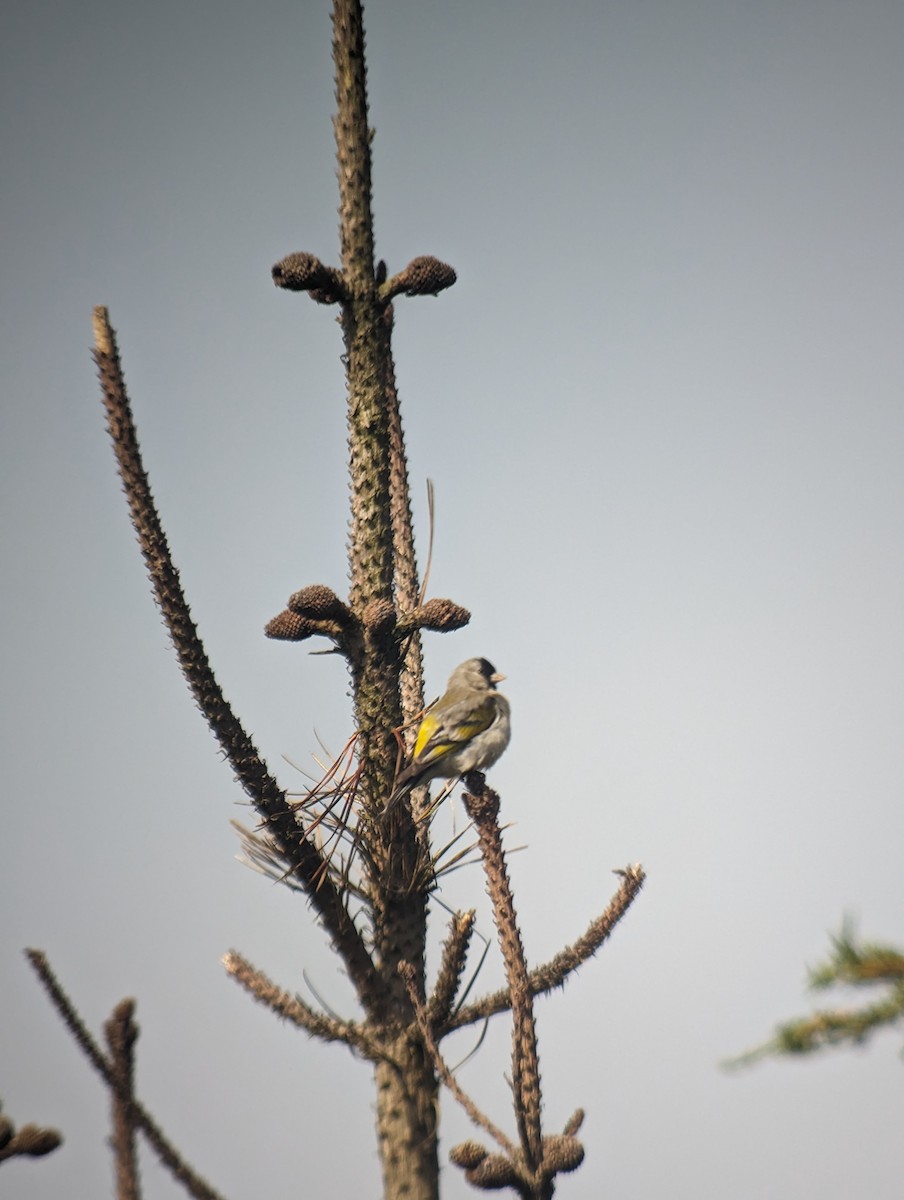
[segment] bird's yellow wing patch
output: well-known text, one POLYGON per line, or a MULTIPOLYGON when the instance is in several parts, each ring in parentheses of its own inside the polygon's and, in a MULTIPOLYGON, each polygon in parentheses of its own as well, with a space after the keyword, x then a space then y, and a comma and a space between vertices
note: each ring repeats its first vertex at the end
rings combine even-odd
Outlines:
POLYGON ((422 763, 434 761, 467 742, 490 726, 495 716, 495 707, 492 700, 488 700, 470 713, 467 719, 450 726, 441 718, 429 712, 425 715, 418 732, 413 754, 413 761, 422 763))
POLYGON ((421 755, 431 738, 436 735, 439 730, 440 724, 435 717, 428 712, 424 717, 419 728, 413 752, 413 757, 416 761, 421 755))

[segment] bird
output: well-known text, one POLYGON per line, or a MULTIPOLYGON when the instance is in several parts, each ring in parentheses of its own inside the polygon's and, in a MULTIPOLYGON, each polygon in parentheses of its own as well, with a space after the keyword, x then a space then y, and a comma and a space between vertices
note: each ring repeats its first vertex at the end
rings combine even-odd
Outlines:
POLYGON ((493 766, 510 742, 510 707, 508 699, 498 692, 495 685, 505 679, 486 658, 471 658, 460 664, 451 674, 444 694, 427 709, 419 727, 413 750, 407 763, 397 777, 394 788, 384 811, 384 818, 416 787, 437 778, 455 779, 473 770, 482 770, 493 766))

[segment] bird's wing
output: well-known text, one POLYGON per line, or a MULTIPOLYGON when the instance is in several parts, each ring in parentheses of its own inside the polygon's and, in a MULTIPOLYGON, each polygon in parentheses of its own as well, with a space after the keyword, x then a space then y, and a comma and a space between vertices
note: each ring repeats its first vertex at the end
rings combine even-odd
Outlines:
POLYGON ((492 696, 488 695, 483 701, 475 706, 473 697, 467 697, 445 708, 441 716, 430 711, 426 714, 419 729, 412 757, 412 764, 424 765, 437 760, 459 746, 468 742, 491 725, 496 717, 496 706, 492 696))

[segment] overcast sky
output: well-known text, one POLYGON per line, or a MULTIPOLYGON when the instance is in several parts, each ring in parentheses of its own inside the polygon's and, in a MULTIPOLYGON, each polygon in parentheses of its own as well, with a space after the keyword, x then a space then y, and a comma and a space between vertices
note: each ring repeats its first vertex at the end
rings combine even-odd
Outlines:
MULTIPOLYGON (((367 9, 378 253, 394 272, 419 253, 450 261, 460 281, 440 298, 398 301, 395 345, 421 551, 426 547, 426 479, 437 489, 433 593, 468 606, 470 627, 426 643, 427 693, 436 695, 455 663, 480 653, 505 673, 515 721, 511 748, 490 775, 512 827, 513 880, 530 963, 545 961, 607 904, 620 866, 641 861, 650 881, 607 949, 537 1011, 546 1122, 555 1131, 579 1104, 587 1110, 585 1167, 559 1184, 561 1197, 713 1200, 892 1199, 900 1195, 901 1040, 886 1033, 866 1050, 726 1075, 717 1064, 766 1038, 776 1021, 808 1010, 805 977, 847 912, 867 937, 904 944, 904 354, 901 331, 904 270, 904 5, 879 0, 382 3, 367 9)), ((12 1119, 59 1126, 66 1145, 50 1158, 2 1165, 3 1192, 29 1200, 112 1194, 106 1096, 30 976, 21 948, 41 946, 95 1030, 123 995, 138 997, 140 1095, 198 1168, 229 1196, 380 1194, 368 1067, 277 1022, 225 976, 219 957, 234 946, 287 988, 352 1013, 350 989, 303 902, 238 864, 229 820, 249 813, 185 687, 150 596, 115 474, 90 355, 92 305, 109 306, 157 499, 196 619, 224 689, 286 787, 299 789, 321 741, 338 750, 350 732, 348 682, 340 660, 264 639, 262 627, 304 583, 347 586, 344 382, 335 312, 272 287, 270 265, 293 249, 338 262, 328 0, 148 4, 38 0, 7 8, 0 37, 3 636, 4 835, 0 839, 0 1095, 12 1119)), ((499 1017, 461 1082, 507 1130, 508 1024, 499 1017)), ((478 907, 482 935, 494 938, 479 871, 460 873, 442 894, 446 904, 478 907)), ((470 1127, 444 1096, 442 1156, 470 1127)), ((145 1157, 147 1197, 173 1196, 176 1187, 145 1157)), ((455 1169, 445 1167, 444 1196, 472 1195, 455 1169)), ((474 987, 487 991, 501 978, 495 950, 474 987)), ((439 819, 440 832, 463 820, 458 800, 439 819)), ((472 1050, 473 1033, 448 1046, 453 1062, 472 1050)))

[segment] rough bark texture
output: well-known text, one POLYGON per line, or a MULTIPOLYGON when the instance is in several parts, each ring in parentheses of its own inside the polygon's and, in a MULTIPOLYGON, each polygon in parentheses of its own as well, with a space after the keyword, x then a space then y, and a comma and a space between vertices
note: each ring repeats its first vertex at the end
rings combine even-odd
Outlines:
POLYGON ((437 1154, 438 1086, 433 1065, 416 1035, 402 1034, 391 1050, 392 1062, 379 1062, 375 1068, 378 1143, 382 1162, 385 1196, 389 1200, 439 1200, 439 1166, 437 1154))
POLYGON ((378 296, 371 201, 371 168, 362 13, 359 0, 334 0, 333 37, 337 108, 335 127, 339 173, 341 254, 346 297, 341 309, 347 368, 350 482, 352 495, 349 604, 364 631, 360 652, 353 660, 355 705, 363 781, 362 795, 372 824, 363 831, 379 876, 372 878, 372 917, 380 986, 368 1014, 383 1026, 401 1031, 386 1047, 387 1058, 376 1063, 378 1138, 386 1196, 408 1200, 436 1200, 439 1171, 436 1128, 438 1082, 433 1065, 416 1038, 402 1032, 414 1027, 410 1000, 396 967, 401 958, 411 962, 423 982, 425 967, 426 897, 422 889, 410 889, 422 855, 409 824, 393 822, 385 839, 378 819, 392 786, 397 754, 392 730, 402 724, 399 647, 395 634, 390 405, 387 387, 392 381, 390 326, 378 296))

